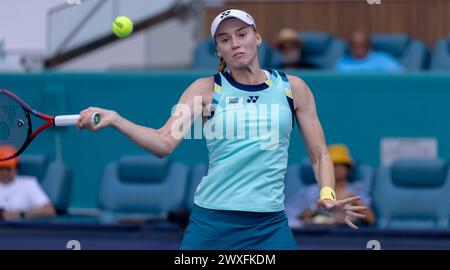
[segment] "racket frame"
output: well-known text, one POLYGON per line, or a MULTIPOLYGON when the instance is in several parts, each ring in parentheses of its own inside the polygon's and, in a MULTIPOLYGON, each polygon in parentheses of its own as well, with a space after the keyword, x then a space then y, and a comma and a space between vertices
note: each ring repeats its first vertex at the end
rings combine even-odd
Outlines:
POLYGON ((27 136, 26 140, 13 156, 6 158, 0 158, 0 161, 7 160, 15 157, 21 154, 36 136, 44 130, 50 127, 55 126, 54 117, 40 112, 34 109, 25 102, 19 97, 13 93, 7 90, 0 88, 0 94, 2 93, 8 96, 16 101, 22 108, 26 116, 28 125, 27 136), (31 117, 30 113, 38 117, 47 122, 39 127, 33 132, 31 117))

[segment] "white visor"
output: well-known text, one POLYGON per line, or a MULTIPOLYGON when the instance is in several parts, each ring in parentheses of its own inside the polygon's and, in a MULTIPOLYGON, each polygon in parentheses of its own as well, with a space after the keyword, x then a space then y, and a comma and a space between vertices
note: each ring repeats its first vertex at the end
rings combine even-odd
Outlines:
POLYGON ((230 9, 223 12, 216 16, 211 25, 211 35, 214 40, 215 38, 215 34, 221 22, 225 20, 226 19, 232 18, 236 18, 240 20, 249 25, 257 27, 256 26, 255 21, 252 16, 245 12, 241 10, 235 9, 230 9))

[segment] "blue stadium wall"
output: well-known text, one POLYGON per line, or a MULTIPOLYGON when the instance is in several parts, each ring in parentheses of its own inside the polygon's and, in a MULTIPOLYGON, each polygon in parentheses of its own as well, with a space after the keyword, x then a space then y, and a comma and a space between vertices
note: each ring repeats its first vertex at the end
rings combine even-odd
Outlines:
MULTIPOLYGON (((439 156, 450 161, 450 74, 426 73, 384 75, 361 75, 325 73, 306 73, 298 71, 293 73, 303 78, 309 85, 315 95, 318 111, 328 143, 342 142, 348 144, 354 156, 361 162, 367 163, 375 167, 379 165, 379 145, 381 137, 436 137, 439 143, 439 156)), ((45 113, 54 114, 74 114, 89 106, 98 106, 112 109, 134 122, 155 128, 161 127, 170 116, 171 110, 186 87, 197 78, 211 74, 204 72, 164 72, 142 73, 60 73, 20 74, 0 74, 0 87, 12 91, 20 96, 32 106, 45 113)), ((73 172, 72 207, 90 208, 96 206, 98 189, 103 170, 109 162, 117 160, 122 155, 146 153, 114 129, 107 129, 94 133, 83 131, 79 132, 74 128, 64 128, 59 130, 47 130, 37 138, 25 153, 30 154, 34 153, 45 154, 51 158, 56 158, 57 146, 60 141, 63 161, 73 172)), ((184 140, 170 157, 190 165, 207 162, 207 150, 203 140, 184 140)), ((307 155, 297 128, 292 135, 290 150, 290 163, 297 162, 307 155)))

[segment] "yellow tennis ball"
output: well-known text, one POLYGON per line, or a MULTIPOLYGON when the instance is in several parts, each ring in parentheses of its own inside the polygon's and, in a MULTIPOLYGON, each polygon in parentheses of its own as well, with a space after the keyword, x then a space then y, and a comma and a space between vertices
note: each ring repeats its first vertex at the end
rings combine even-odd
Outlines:
POLYGON ((112 29, 115 34, 120 38, 124 38, 128 36, 132 33, 133 29, 133 23, 128 17, 124 16, 120 16, 116 18, 115 19, 112 25, 112 29))

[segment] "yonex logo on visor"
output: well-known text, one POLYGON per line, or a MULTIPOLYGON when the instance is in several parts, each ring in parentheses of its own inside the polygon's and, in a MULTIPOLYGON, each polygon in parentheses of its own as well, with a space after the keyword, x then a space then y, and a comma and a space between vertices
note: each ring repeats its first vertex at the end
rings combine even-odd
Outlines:
POLYGON ((231 11, 228 10, 228 11, 223 12, 220 17, 222 19, 230 14, 231 11))
POLYGON ((253 17, 244 11, 235 9, 232 9, 224 11, 223 12, 216 16, 211 25, 211 35, 214 40, 216 32, 221 22, 229 18, 234 18, 238 19, 242 21, 248 25, 252 25, 256 27, 253 17))

